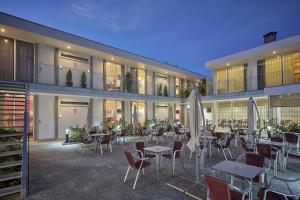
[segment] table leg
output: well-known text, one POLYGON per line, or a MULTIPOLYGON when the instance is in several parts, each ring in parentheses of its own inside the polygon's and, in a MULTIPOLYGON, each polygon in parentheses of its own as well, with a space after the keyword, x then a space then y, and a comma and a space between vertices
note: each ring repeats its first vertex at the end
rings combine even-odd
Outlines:
POLYGON ((249 183, 249 200, 252 200, 253 196, 252 198, 252 180, 250 180, 249 183))
POLYGON ((209 155, 211 159, 212 157, 212 141, 209 141, 209 155))
POLYGON ((160 155, 158 152, 156 155, 156 160, 157 174, 157 181, 159 181, 159 177, 160 165, 160 159, 161 161, 160 155))

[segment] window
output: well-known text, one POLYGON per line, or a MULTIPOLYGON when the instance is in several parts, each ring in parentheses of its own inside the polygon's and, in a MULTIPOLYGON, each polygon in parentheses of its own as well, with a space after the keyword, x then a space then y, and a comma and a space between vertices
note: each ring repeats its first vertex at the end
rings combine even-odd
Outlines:
POLYGON ((155 111, 155 119, 158 121, 163 121, 168 120, 168 104, 156 104, 155 111))
POLYGON ((106 122, 109 123, 114 123, 119 122, 122 117, 122 102, 120 101, 114 101, 106 100, 105 102, 105 106, 106 122))
POLYGON ((284 84, 287 84, 300 83, 300 53, 292 53, 290 54, 284 55, 283 57, 284 65, 283 63, 284 68, 284 72, 283 70, 284 76, 284 84))
POLYGON ((181 98, 181 80, 179 78, 175 78, 175 94, 177 98, 181 98))
POLYGON ((217 83, 216 82, 217 86, 217 94, 225 94, 226 92, 226 84, 227 86, 226 79, 226 68, 224 68, 216 71, 217 83))
POLYGON ((282 69, 281 58, 282 57, 279 56, 275 57, 258 61, 258 87, 259 89, 263 89, 265 87, 277 86, 282 84, 282 69))
POLYGON ((233 66, 228 68, 228 92, 231 93, 237 92, 241 92, 245 90, 244 83, 244 65, 241 65, 237 66, 233 66))
POLYGON ((106 90, 111 91, 121 91, 122 85, 122 66, 118 64, 107 62, 106 63, 105 67, 106 79, 106 90))
POLYGON ((136 126, 136 125, 141 124, 139 125, 143 125, 145 121, 145 103, 143 102, 138 102, 134 101, 136 102, 132 102, 132 108, 131 110, 132 114, 131 112, 132 120, 132 124, 136 126))
POLYGON ((138 70, 138 93, 141 94, 146 94, 146 74, 145 70, 139 69, 138 70))
POLYGON ((30 43, 22 41, 17 40, 16 45, 16 79, 19 81, 28 81, 33 82, 34 78, 34 45, 30 43))
POLYGON ((163 92, 166 90, 168 95, 168 77, 161 75, 156 75, 155 78, 155 84, 156 94, 159 96, 169 96, 167 95, 163 92))

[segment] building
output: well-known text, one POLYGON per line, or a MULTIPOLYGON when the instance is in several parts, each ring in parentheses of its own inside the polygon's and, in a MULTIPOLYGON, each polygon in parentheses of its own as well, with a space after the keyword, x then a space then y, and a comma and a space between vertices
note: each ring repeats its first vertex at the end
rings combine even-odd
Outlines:
MULTIPOLYGON (((183 124, 188 124, 187 106, 182 104, 185 92, 193 84, 205 79, 205 76, 165 63, 138 55, 48 27, 0 12, 0 80, 28 82, 30 95, 30 126, 33 139, 39 140, 64 138, 66 129, 70 126, 76 126, 83 127, 89 121, 93 127, 105 122, 110 123, 117 122, 122 118, 129 123, 133 123, 135 115, 139 123, 143 124, 147 119, 166 120, 170 118, 171 112, 173 119, 179 119, 183 124)), ((9 117, 2 114, 1 117, 5 119, 9 117)), ((11 126, 7 120, 5 126, 11 126)))
POLYGON ((289 37, 284 39, 276 40, 276 32, 272 32, 264 36, 265 43, 263 45, 227 56, 205 62, 205 67, 212 71, 213 77, 213 94, 204 98, 205 105, 211 112, 205 114, 212 122, 222 128, 227 126, 229 121, 245 124, 247 117, 247 101, 249 97, 254 97, 261 115, 262 120, 277 119, 278 121, 285 120, 290 120, 300 123, 300 35, 289 37))

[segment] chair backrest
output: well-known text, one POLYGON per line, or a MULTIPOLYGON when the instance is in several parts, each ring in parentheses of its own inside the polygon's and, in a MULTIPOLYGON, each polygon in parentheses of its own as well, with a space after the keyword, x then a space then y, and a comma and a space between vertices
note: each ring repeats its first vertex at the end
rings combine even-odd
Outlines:
MULTIPOLYGON (((173 152, 178 151, 176 150, 181 150, 183 146, 183 143, 180 141, 174 141, 173 146, 173 152)), ((175 158, 181 157, 180 156, 180 151, 176 152, 175 158)))
POLYGON ((132 167, 136 168, 134 159, 131 153, 127 151, 124 151, 124 153, 128 162, 128 164, 132 167))
POLYGON ((267 144, 258 144, 256 145, 258 154, 266 158, 271 159, 272 157, 272 146, 267 144))
POLYGON ((144 152, 145 143, 143 142, 136 142, 135 145, 136 150, 138 150, 138 153, 139 157, 143 157, 143 154, 142 156, 140 151, 144 152))
POLYGON ((206 181, 210 195, 211 199, 214 200, 231 200, 229 187, 227 182, 218 179, 210 176, 204 175, 204 180, 206 181))
POLYGON ((109 143, 111 140, 111 134, 106 134, 108 135, 104 135, 101 140, 102 141, 105 143, 109 143))
POLYGON ((179 135, 180 133, 178 127, 174 127, 175 134, 179 135))
POLYGON ((112 142, 115 138, 117 134, 117 132, 113 130, 111 132, 111 140, 112 142))
POLYGON ((162 127, 158 129, 158 133, 156 133, 160 136, 163 135, 164 131, 164 128, 162 127))
POLYGON ((281 142, 281 143, 285 140, 283 138, 277 137, 272 137, 270 138, 272 142, 281 142))
POLYGON ((285 140, 289 143, 293 144, 297 144, 298 140, 298 136, 295 134, 289 132, 285 132, 287 133, 284 133, 285 140))
POLYGON ((172 128, 173 127, 169 124, 166 129, 165 132, 170 132, 172 128))
POLYGON ((127 129, 123 129, 122 131, 121 129, 121 136, 127 136, 128 134, 128 133, 127 129))
POLYGON ((240 140, 240 144, 241 144, 243 149, 245 150, 243 151, 248 151, 248 148, 246 144, 245 138, 241 137, 238 139, 240 140))
MULTIPOLYGON (((254 153, 246 153, 246 164, 259 167, 263 168, 264 166, 265 157, 261 155, 254 153)), ((255 182, 259 182, 259 176, 257 176, 252 180, 255 182)))

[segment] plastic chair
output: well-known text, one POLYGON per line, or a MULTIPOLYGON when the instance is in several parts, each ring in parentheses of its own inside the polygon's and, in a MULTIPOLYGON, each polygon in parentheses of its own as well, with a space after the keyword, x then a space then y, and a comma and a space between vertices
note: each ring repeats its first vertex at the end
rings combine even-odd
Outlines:
POLYGON ((146 154, 144 150, 145 146, 145 143, 143 142, 136 142, 135 144, 135 148, 137 152, 139 157, 142 158, 155 158, 155 155, 151 154, 146 154))
POLYGON ((111 134, 106 134, 108 135, 105 135, 101 138, 99 142, 101 155, 102 155, 103 151, 102 152, 102 147, 103 145, 107 145, 107 149, 110 148, 110 152, 112 153, 111 138, 111 134))
POLYGON ((270 145, 266 144, 257 144, 256 147, 258 154, 263 156, 263 157, 267 158, 271 161, 273 162, 274 170, 274 174, 276 177, 277 173, 278 156, 278 149, 270 145))
POLYGON ((167 146, 174 148, 171 150, 173 151, 162 155, 162 157, 169 159, 173 160, 172 161, 172 173, 174 176, 175 167, 175 163, 176 159, 179 159, 184 170, 185 170, 185 168, 183 162, 181 158, 181 151, 183 150, 184 146, 182 142, 180 141, 175 141, 171 143, 167 146))
POLYGON ((214 144, 212 145, 218 149, 218 153, 219 153, 219 149, 221 149, 224 156, 227 161, 227 157, 225 151, 226 150, 227 150, 231 158, 233 159, 233 157, 231 153, 230 149, 229 149, 232 138, 230 135, 225 141, 225 143, 221 139, 216 143, 212 143, 214 144))

